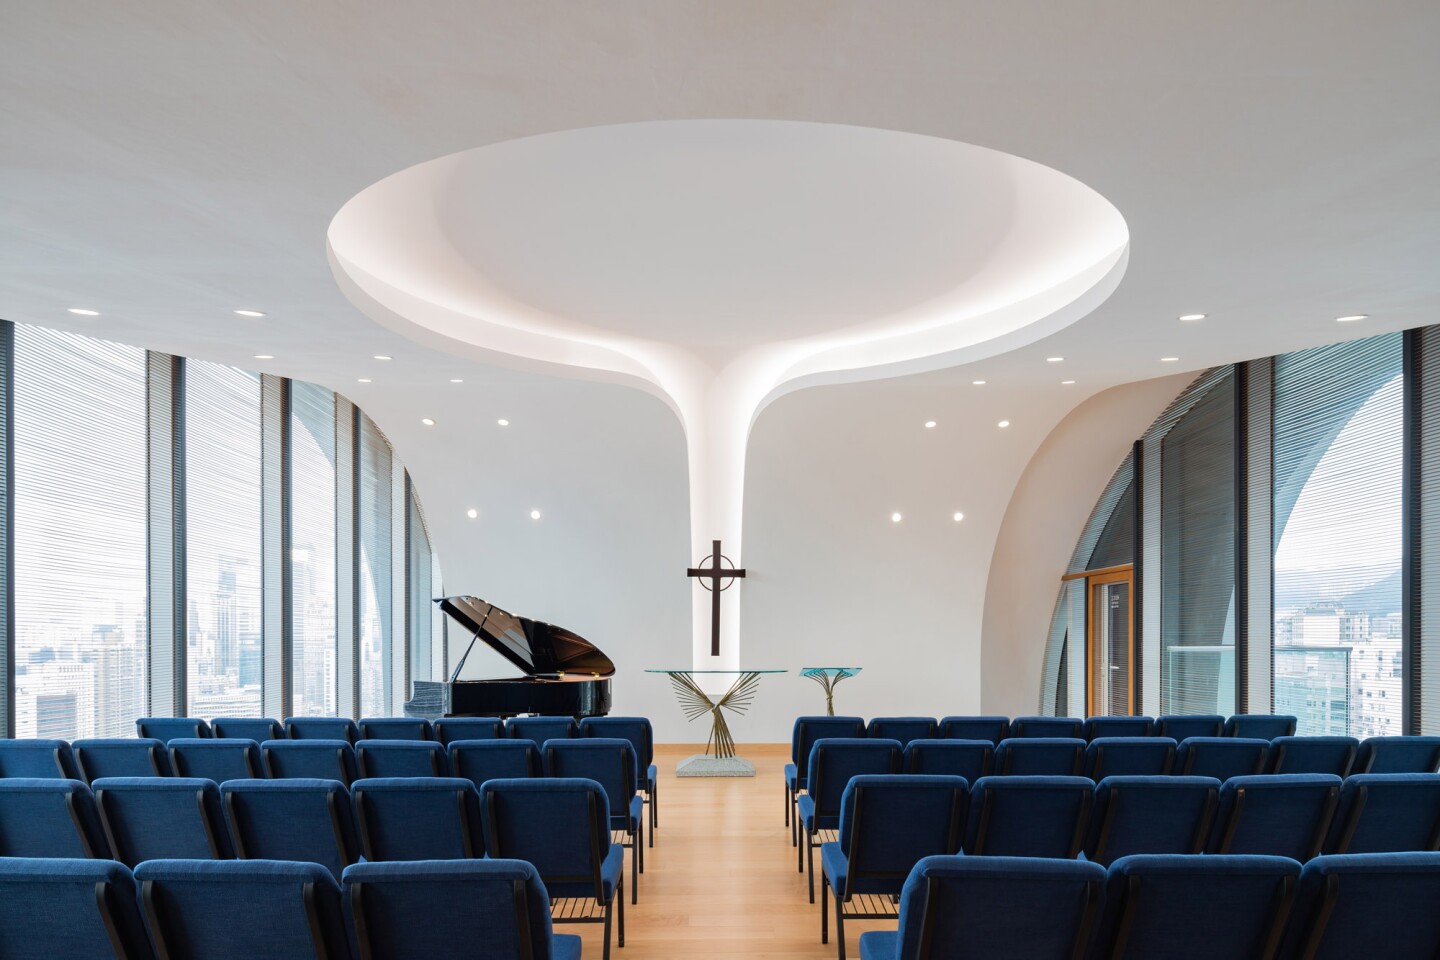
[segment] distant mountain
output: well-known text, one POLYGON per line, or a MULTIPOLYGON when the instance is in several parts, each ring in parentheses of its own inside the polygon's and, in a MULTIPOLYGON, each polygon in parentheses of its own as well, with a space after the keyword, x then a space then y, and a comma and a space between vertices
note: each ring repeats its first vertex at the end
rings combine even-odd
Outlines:
POLYGON ((1349 612, 1383 616, 1401 610, 1401 575, 1399 570, 1395 570, 1349 593, 1336 595, 1327 593, 1317 594, 1314 581, 1308 572, 1300 571, 1276 577, 1274 602, 1276 610, 1281 612, 1311 606, 1337 606, 1349 612))
POLYGON ((1363 612, 1375 616, 1383 616, 1401 611, 1402 581, 1401 572, 1397 570, 1388 576, 1344 597, 1340 602, 1344 609, 1351 612, 1363 612))

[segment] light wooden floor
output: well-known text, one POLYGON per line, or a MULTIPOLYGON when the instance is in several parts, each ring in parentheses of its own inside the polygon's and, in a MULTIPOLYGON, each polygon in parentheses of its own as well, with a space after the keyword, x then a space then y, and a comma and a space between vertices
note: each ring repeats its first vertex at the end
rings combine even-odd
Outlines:
MULTIPOLYGON (((626 948, 612 950, 612 960, 678 960, 689 957, 777 960, 781 958, 835 958, 833 913, 830 945, 820 944, 819 877, 816 882, 817 904, 808 904, 804 875, 796 872, 796 854, 783 821, 782 768, 788 760, 788 744, 738 747, 738 753, 756 764, 755 778, 675 778, 676 762, 703 750, 703 746, 658 746, 655 753, 660 779, 660 825, 653 848, 645 850, 646 871, 640 880, 638 905, 626 905, 626 948)), ((560 924, 555 931, 582 935, 586 960, 600 960, 602 942, 600 925, 560 924)), ((893 920, 847 922, 847 957, 859 958, 857 939, 863 930, 896 928, 893 920)))

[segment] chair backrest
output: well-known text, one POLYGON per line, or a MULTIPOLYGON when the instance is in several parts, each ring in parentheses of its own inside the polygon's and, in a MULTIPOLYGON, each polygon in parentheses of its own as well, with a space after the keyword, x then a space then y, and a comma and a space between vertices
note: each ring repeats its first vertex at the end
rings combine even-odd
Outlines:
POLYGON ((1105 869, 1093 863, 1023 858, 946 856, 921 859, 905 883, 900 899, 897 960, 940 960, 963 957, 1010 957, 1031 960, 1069 960, 1083 955, 1099 916, 1105 882, 1105 869))
POLYGON ((246 739, 197 739, 177 738, 169 741, 168 748, 171 767, 175 776, 203 778, 219 783, 231 779, 254 779, 264 776, 264 767, 260 755, 258 742, 246 739))
POLYGON ((36 858, 0 858, 0 956, 14 958, 116 958, 120 960, 150 960, 153 956, 139 911, 136 890, 129 868, 113 860, 60 860, 36 858))
POLYGON ((1326 854, 1348 854, 1433 851, 1440 848, 1440 774, 1402 773, 1398 774, 1354 774, 1344 780, 1338 804, 1324 849, 1326 854))
POLYGON ((476 946, 482 944, 486 960, 553 960, 552 928, 548 893, 534 866, 521 860, 490 860, 411 863, 362 863, 346 869, 342 890, 347 898, 362 956, 403 960, 467 960, 476 956, 476 946))
POLYGON ((101 778, 92 785, 96 805, 115 859, 133 867, 147 859, 231 859, 233 855, 217 785, 210 780, 194 778, 101 778))
POLYGON ((1258 776, 1235 777, 1225 781, 1220 793, 1220 807, 1208 851, 1215 854, 1257 854, 1289 857, 1302 863, 1320 854, 1338 804, 1342 779, 1330 774, 1281 774, 1258 776))
POLYGON ((885 739, 825 738, 814 742, 808 761, 807 790, 815 806, 816 829, 832 829, 838 826, 842 796, 851 777, 864 774, 890 774, 899 772, 902 756, 902 748, 898 741, 885 739))
POLYGON ((354 747, 346 740, 281 740, 267 741, 261 745, 262 756, 269 778, 338 779, 347 786, 359 777, 354 747))
POLYGON ((1077 738, 1007 738, 996 747, 995 772, 1000 775, 1041 776, 1078 776, 1083 774, 1086 745, 1084 740, 1077 738))
POLYGON ((1007 738, 1083 738, 1084 723, 1082 719, 1070 717, 1027 716, 1013 718, 1007 738))
POLYGON ((548 741, 543 747, 544 772, 547 777, 589 779, 599 783, 606 793, 613 828, 626 824, 632 799, 636 796, 637 785, 635 751, 628 739, 595 737, 571 740, 567 739, 548 741))
POLYGON ((435 777, 431 778, 385 778, 356 780, 351 789, 356 827, 363 857, 370 861, 463 859, 481 857, 485 851, 479 816, 478 797, 474 784, 462 778, 435 777))
POLYGON ((214 737, 230 739, 249 739, 259 743, 284 738, 284 728, 278 721, 271 718, 252 718, 221 717, 211 719, 210 723, 214 737))
POLYGON ((980 779, 972 787, 964 853, 973 855, 1075 858, 1081 850, 1094 794, 1094 783, 1083 777, 993 776, 980 779))
POLYGON ((212 737, 214 732, 205 719, 184 717, 148 717, 136 719, 137 735, 142 738, 153 738, 168 743, 170 739, 183 738, 190 739, 212 737))
POLYGON ((1346 736, 1285 736, 1272 739, 1268 773, 1327 773, 1342 777, 1348 776, 1352 770, 1358 753, 1360 743, 1357 738, 1346 736))
POLYGON ((506 735, 512 739, 529 739, 536 743, 538 749, 548 740, 573 738, 578 736, 578 726, 571 717, 530 716, 513 718, 506 722, 506 735))
POLYGON ((356 723, 348 718, 328 717, 287 717, 284 721, 285 736, 290 739, 303 740, 311 739, 340 740, 353 744, 360 739, 356 723))
POLYGON ((1115 776, 1102 779, 1096 786, 1094 807, 1091 813, 1085 848, 1086 858, 1106 866, 1122 857, 1138 854, 1201 854, 1209 841, 1218 806, 1221 782, 1211 777, 1155 776, 1115 776))
POLYGON ((0 857, 22 857, 111 859, 112 853, 101 823, 90 788, 78 781, 66 780, 17 778, 0 780, 0 857))
POLYGON ((88 782, 104 777, 124 777, 169 776, 171 772, 166 745, 156 738, 79 739, 70 744, 80 778, 88 782))
POLYGON ((341 781, 320 779, 292 779, 284 780, 230 780, 219 788, 235 856, 239 859, 283 860, 320 863, 338 879, 345 868, 361 858, 349 792, 341 781))
POLYGON ((351 955, 338 884, 331 874, 318 864, 260 860, 232 861, 170 860, 143 862, 134 872, 146 926, 161 956, 215 960, 348 960, 351 955))
POLYGON ((75 780, 82 779, 75 762, 70 744, 64 740, 44 739, 20 739, 16 740, 0 740, 0 778, 52 779, 75 780))
POLYGON ((605 793, 599 783, 586 779, 550 778, 489 780, 481 788, 481 805, 487 850, 492 858, 525 860, 534 866, 552 897, 592 897, 605 900, 602 870, 611 848, 610 813, 605 793))
POLYGON ((1110 715, 1090 717, 1084 721, 1083 736, 1088 742, 1103 738, 1130 738, 1149 737, 1155 734, 1155 721, 1151 716, 1110 715))
POLYGON ((579 725, 580 737, 621 738, 629 740, 636 753, 637 771, 637 783, 643 783, 647 769, 654 761, 654 741, 653 728, 649 719, 642 717, 605 716, 582 718, 579 725))
POLYGON ((503 719, 496 717, 461 717, 436 720, 433 724, 435 739, 447 746, 453 742, 463 740, 478 740, 499 739, 505 737, 505 728, 503 719))
POLYGON ((1211 776, 1223 781, 1234 776, 1247 776, 1263 773, 1268 761, 1269 741, 1261 739, 1218 737, 1193 737, 1179 742, 1172 770, 1177 775, 1198 776, 1211 776))
POLYGON ((1232 716, 1226 720, 1223 736, 1272 740, 1278 737, 1294 736, 1297 726, 1297 717, 1288 715, 1241 714, 1232 716))
POLYGON ((1430 736, 1394 736, 1390 737, 1369 737, 1362 742, 1352 772, 1357 773, 1435 773, 1440 766, 1440 737, 1430 736))
POLYGON ((486 780, 537 777, 542 776, 541 757, 538 746, 528 740, 498 740, 454 741, 449 745, 448 753, 452 776, 468 778, 478 789, 486 780))
POLYGON ((997 744, 1008 736, 1011 721, 1009 717, 1001 716, 948 716, 940 719, 938 735, 941 739, 984 740, 997 744))
POLYGON ((992 775, 994 768, 994 745, 988 740, 931 739, 911 741, 903 750, 902 769, 904 773, 912 774, 961 776, 970 784, 983 776, 992 775))
POLYGON ((934 717, 875 717, 870 720, 866 728, 866 736, 878 739, 891 739, 899 741, 904 746, 914 740, 935 738, 938 731, 938 725, 934 717))
POLYGON ((1321 856, 1308 861, 1302 869, 1297 899, 1280 956, 1310 960, 1350 960, 1357 957, 1382 956, 1387 960, 1431 960, 1440 954, 1440 912, 1434 908, 1440 900, 1440 852, 1321 856))
POLYGON ((1084 773, 1097 781, 1110 776, 1146 776, 1165 775, 1172 772, 1177 745, 1175 741, 1167 737, 1148 736, 1144 737, 1102 737, 1091 740, 1086 749, 1084 773))
POLYGON ((828 738, 862 738, 866 736, 865 722, 862 718, 849 716, 802 716, 797 718, 792 729, 791 761, 796 767, 798 789, 805 789, 808 775, 807 765, 812 747, 817 740, 828 738))
POLYGON ((1252 856, 1137 855, 1120 859, 1109 867, 1104 916, 1097 943, 1112 960, 1211 960, 1215 958, 1267 960, 1275 956, 1298 885, 1301 864, 1288 858, 1252 856))
POLYGON ((392 739, 376 740, 361 739, 354 747, 361 778, 379 778, 449 776, 449 765, 445 745, 435 741, 403 740, 392 739))
POLYGON ((1212 714, 1210 715, 1162 715, 1156 718, 1155 734, 1172 738, 1178 742, 1193 737, 1218 737, 1223 735, 1226 717, 1212 714))
POLYGON ((847 859, 846 888, 836 892, 847 899, 854 894, 899 893, 904 882, 916 864, 925 857, 959 854, 962 845, 968 804, 968 785, 963 778, 952 776, 902 775, 859 775, 849 781, 842 798, 839 832, 840 849, 847 859))
POLYGON ((428 719, 404 717, 386 717, 382 718, 362 718, 357 722, 359 740, 381 740, 430 741, 435 739, 433 726, 428 719))

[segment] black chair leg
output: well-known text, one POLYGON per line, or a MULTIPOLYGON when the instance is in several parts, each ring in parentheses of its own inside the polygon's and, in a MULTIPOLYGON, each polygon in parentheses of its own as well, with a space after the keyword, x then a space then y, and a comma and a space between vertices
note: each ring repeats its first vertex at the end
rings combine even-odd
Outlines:
MULTIPOLYGON (((804 873, 804 848, 798 844, 798 839, 796 843, 797 857, 797 872, 804 873)), ((797 811, 796 824, 799 824, 797 811)), ((800 829, 803 831, 803 827, 800 829)))
POLYGON ((639 870, 642 875, 645 871, 644 850, 644 844, 641 842, 644 838, 644 818, 642 813, 642 817, 638 818, 636 823, 637 835, 637 847, 639 851, 639 870))
POLYGON ((790 789, 788 783, 781 784, 784 788, 785 804, 785 826, 790 827, 790 807, 792 802, 790 789))
POLYGON ((630 846, 631 860, 632 887, 631 892, 631 904, 637 903, 638 891, 638 869, 639 851, 640 847, 637 841, 636 835, 632 833, 630 846))
POLYGON ((612 912, 614 904, 614 897, 612 897, 611 903, 605 905, 603 933, 603 960, 609 960, 610 956, 611 940, 611 930, 612 912))
POLYGON ((822 944, 828 944, 828 917, 829 891, 828 874, 822 874, 822 896, 821 900, 822 912, 822 919, 821 940, 822 944))
POLYGON ((614 899, 618 901, 618 936, 617 945, 622 949, 625 945, 625 913, 623 883, 623 874, 619 886, 614 899))
POLYGON ((840 890, 834 889, 835 901, 835 927, 837 942, 838 960, 846 960, 846 944, 844 928, 844 903, 840 890))
POLYGON ((806 831, 806 838, 807 877, 809 892, 809 900, 812 905, 815 901, 814 892, 814 872, 813 865, 814 835, 812 831, 806 831))

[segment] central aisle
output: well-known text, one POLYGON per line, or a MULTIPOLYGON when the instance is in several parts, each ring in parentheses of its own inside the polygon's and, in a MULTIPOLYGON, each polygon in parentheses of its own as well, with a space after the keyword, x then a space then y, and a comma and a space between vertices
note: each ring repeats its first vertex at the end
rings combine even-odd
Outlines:
MULTIPOLYGON (((703 747, 657 746, 656 759, 660 777, 660 826, 654 847, 646 850, 639 905, 626 905, 626 948, 612 948, 612 960, 680 960, 691 957, 761 960, 836 957, 832 917, 831 943, 823 946, 819 939, 819 903, 808 904, 804 874, 796 872, 796 855, 782 817, 782 768, 789 760, 789 745, 741 746, 738 753, 756 763, 757 775, 752 778, 676 778, 673 772, 677 761, 703 751, 703 747)), ((582 934, 586 960, 599 960, 603 953, 599 925, 560 924, 556 932, 582 934)), ((858 933, 872 929, 895 929, 892 921, 853 921, 847 924, 847 957, 858 958, 858 933)), ((821 890, 817 873, 817 902, 821 890)))

